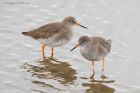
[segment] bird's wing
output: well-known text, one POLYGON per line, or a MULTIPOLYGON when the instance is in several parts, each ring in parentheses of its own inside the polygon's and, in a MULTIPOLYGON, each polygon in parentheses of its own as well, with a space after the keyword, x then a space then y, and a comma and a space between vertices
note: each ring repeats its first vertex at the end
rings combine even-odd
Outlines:
POLYGON ((102 51, 110 52, 111 46, 110 40, 100 39, 99 45, 99 49, 104 50, 102 51))
POLYGON ((56 23, 53 23, 45 25, 33 30, 26 33, 27 36, 30 36, 35 39, 46 39, 54 35, 54 34, 59 32, 60 31, 60 27, 58 26, 59 24, 59 22, 56 26, 56 23))

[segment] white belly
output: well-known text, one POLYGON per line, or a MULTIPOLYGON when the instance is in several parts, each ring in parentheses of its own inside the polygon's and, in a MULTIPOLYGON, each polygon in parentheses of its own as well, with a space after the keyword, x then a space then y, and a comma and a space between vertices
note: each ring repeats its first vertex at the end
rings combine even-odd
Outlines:
POLYGON ((104 55, 100 55, 97 50, 97 49, 94 48, 92 49, 89 48, 89 50, 86 46, 84 47, 80 47, 80 51, 82 56, 86 59, 90 61, 99 61, 103 59, 104 57, 104 55))
POLYGON ((39 39, 39 40, 43 46, 44 45, 51 47, 56 47, 61 46, 69 42, 70 41, 66 39, 58 40, 56 42, 56 40, 52 38, 47 38, 49 39, 39 39))
POLYGON ((66 38, 57 39, 57 35, 50 37, 47 39, 39 39, 39 40, 43 46, 44 45, 51 47, 56 47, 64 45, 70 41, 72 37, 71 35, 70 37, 70 35, 66 38))

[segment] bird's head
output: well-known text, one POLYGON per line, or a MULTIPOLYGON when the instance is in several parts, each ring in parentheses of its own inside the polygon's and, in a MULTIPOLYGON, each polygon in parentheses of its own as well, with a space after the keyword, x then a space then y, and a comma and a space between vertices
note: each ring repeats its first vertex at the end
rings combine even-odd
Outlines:
POLYGON ((86 36, 81 36, 78 41, 78 44, 73 48, 70 50, 72 51, 76 48, 80 46, 82 47, 89 43, 90 41, 90 37, 86 36))
POLYGON ((70 25, 77 25, 86 29, 88 28, 84 26, 77 22, 75 18, 71 16, 70 16, 65 18, 64 17, 63 22, 70 25))

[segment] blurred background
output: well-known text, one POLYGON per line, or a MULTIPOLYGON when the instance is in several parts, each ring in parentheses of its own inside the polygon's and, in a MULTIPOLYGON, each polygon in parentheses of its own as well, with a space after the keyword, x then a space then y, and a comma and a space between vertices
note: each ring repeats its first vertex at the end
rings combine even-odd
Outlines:
MULTIPOLYGON (((140 93, 140 58, 140 40, 140 21, 139 23, 140 17, 140 1, 138 0, 68 0, 4 0, 0 0, 0 83, 0 87, 1 93, 140 93), (60 63, 51 63, 45 66, 42 63, 41 48, 39 43, 31 38, 23 36, 21 32, 33 30, 34 29, 50 22, 60 21, 66 16, 73 16, 83 25, 87 26, 89 28, 86 30, 76 26, 74 30, 74 35, 73 39, 69 43, 62 47, 56 48, 55 55, 56 58, 65 61, 60 63), (101 36, 107 39, 112 39, 112 48, 111 53, 107 56, 105 64, 105 70, 104 74, 108 77, 105 81, 115 81, 113 82, 100 82, 101 66, 101 62, 95 62, 95 79, 97 79, 97 82, 92 82, 89 78, 91 74, 91 62, 89 62, 83 58, 82 58, 78 49, 70 53, 70 49, 77 43, 78 39, 81 35, 97 36, 101 36)), ((45 48, 46 56, 50 56, 50 47, 45 48)))

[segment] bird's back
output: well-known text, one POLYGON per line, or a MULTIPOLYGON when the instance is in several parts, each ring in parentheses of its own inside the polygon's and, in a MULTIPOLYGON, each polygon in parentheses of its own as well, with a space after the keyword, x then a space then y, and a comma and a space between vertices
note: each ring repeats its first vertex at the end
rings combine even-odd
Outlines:
POLYGON ((109 53, 111 48, 111 43, 112 43, 110 39, 108 40, 105 39, 101 37, 96 37, 98 36, 94 37, 90 37, 92 38, 92 44, 98 46, 96 47, 101 47, 105 48, 109 53))
POLYGON ((94 47, 95 48, 96 46, 96 52, 97 50, 96 54, 97 52, 96 60, 100 60, 106 56, 110 51, 111 47, 111 40, 109 40, 111 39, 107 40, 101 37, 91 37, 92 39, 92 44, 94 47))
POLYGON ((30 36, 35 39, 46 39, 50 37, 56 33, 57 33, 62 29, 67 29, 63 24, 62 22, 56 22, 54 23, 50 23, 46 25, 44 25, 38 28, 28 32, 23 32, 24 35, 29 36, 30 36))

